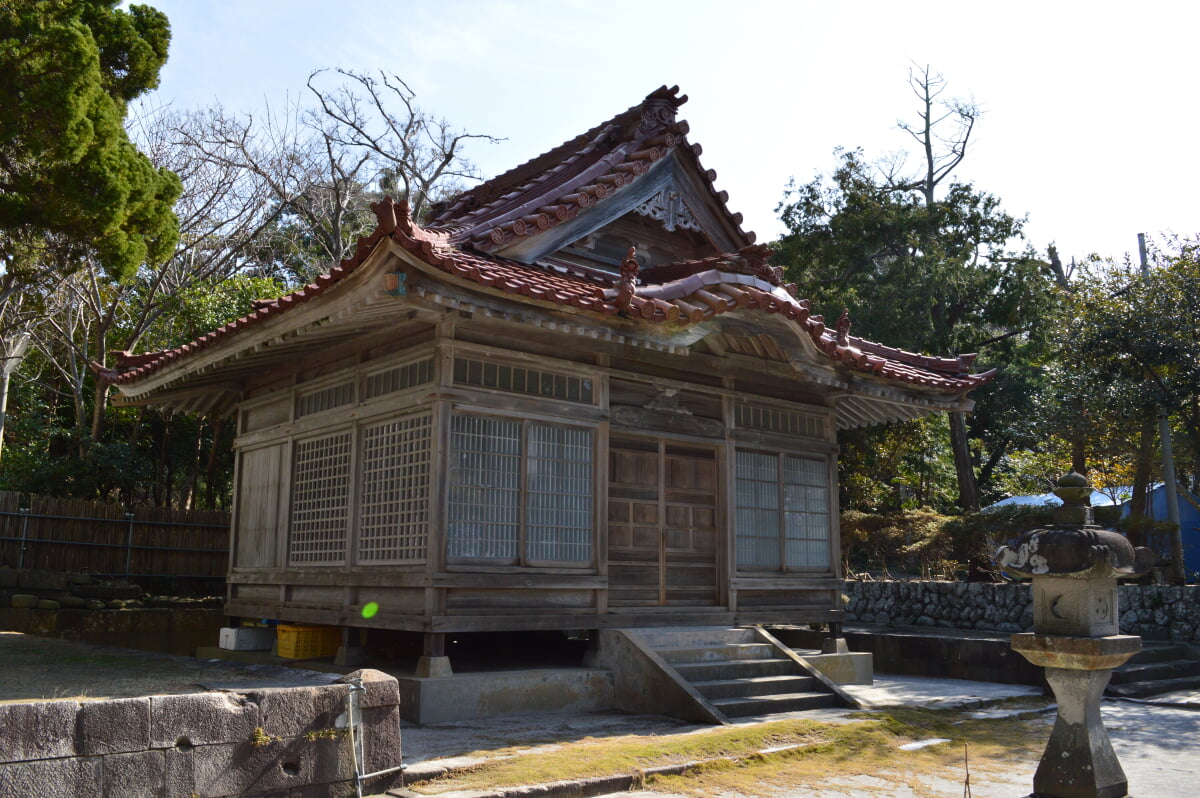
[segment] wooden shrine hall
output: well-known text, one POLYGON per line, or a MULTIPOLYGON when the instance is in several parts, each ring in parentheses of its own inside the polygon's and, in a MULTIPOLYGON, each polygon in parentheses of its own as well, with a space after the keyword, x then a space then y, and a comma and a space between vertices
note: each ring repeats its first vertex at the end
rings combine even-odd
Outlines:
POLYGON ((227 606, 229 616, 424 633, 427 656, 438 657, 445 633, 839 622, 840 612, 836 431, 971 407, 968 392, 991 377, 971 373, 972 357, 940 358, 905 352, 853 336, 847 314, 828 325, 729 210, 677 111, 687 98, 665 87, 595 128, 434 208, 425 221, 413 220, 405 203, 384 199, 373 206, 379 224, 352 255, 310 284, 176 350, 121 356, 102 376, 120 390, 120 402, 208 414, 237 414, 236 471, 227 606))

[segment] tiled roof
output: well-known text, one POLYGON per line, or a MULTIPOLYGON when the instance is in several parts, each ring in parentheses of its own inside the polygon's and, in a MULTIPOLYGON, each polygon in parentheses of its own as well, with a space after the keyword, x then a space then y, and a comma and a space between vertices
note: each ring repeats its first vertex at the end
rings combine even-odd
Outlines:
POLYGON ((118 352, 115 370, 96 368, 108 383, 123 384, 133 383, 168 365, 223 342, 252 327, 310 301, 353 273, 382 240, 387 237, 431 267, 488 290, 608 317, 619 316, 651 324, 681 326, 702 322, 734 311, 754 311, 786 318, 811 339, 820 352, 854 371, 875 374, 893 381, 960 394, 990 380, 994 372, 969 374, 974 357, 936 358, 897 350, 850 336, 847 313, 830 329, 820 315, 812 315, 809 301, 796 298, 793 286, 779 286, 778 273, 766 266, 764 249, 750 246, 736 253, 647 269, 649 284, 637 285, 637 263, 632 251, 626 261, 627 277, 605 277, 561 267, 522 264, 460 246, 447 231, 423 228, 411 219, 407 204, 386 200, 372 206, 379 220, 378 229, 360 242, 354 255, 306 287, 277 300, 257 303, 254 312, 179 348, 163 352, 138 355, 118 352))
POLYGON ((628 110, 524 164, 455 197, 450 203, 436 208, 425 227, 413 222, 406 204, 387 199, 372 206, 379 220, 375 232, 360 240, 354 254, 306 287, 275 300, 255 302, 251 313, 174 350, 143 354, 117 353, 115 369, 93 366, 103 381, 128 386, 214 346, 235 346, 238 335, 315 299, 355 272, 386 237, 427 265, 483 291, 607 317, 676 329, 734 312, 763 313, 787 320, 799 335, 807 336, 820 353, 852 370, 876 375, 891 381, 959 395, 989 380, 994 372, 970 374, 974 356, 939 358, 907 352, 849 336, 850 321, 846 313, 832 329, 811 312, 809 301, 797 298, 796 286, 783 284, 782 270, 768 265, 769 248, 754 245, 754 235, 740 229, 741 215, 728 212, 725 193, 714 188, 715 173, 699 165, 700 146, 687 142, 688 123, 676 120, 676 110, 688 99, 675 88, 662 87, 628 110), (672 151, 705 185, 737 251, 641 269, 631 249, 619 276, 546 257, 543 262, 521 263, 500 255, 515 240, 551 229, 629 186, 672 151))
POLYGON ((447 204, 435 208, 427 227, 447 232, 454 243, 469 243, 481 251, 494 252, 519 238, 539 234, 568 220, 631 184, 673 150, 691 162, 726 219, 737 243, 746 247, 754 242, 755 235, 741 229, 742 215, 728 211, 728 194, 715 188, 716 171, 703 169, 699 161, 702 148, 687 141, 688 122, 675 120, 676 111, 688 98, 678 95, 678 87, 663 87, 648 95, 643 102, 563 144, 498 177, 462 193, 447 204))

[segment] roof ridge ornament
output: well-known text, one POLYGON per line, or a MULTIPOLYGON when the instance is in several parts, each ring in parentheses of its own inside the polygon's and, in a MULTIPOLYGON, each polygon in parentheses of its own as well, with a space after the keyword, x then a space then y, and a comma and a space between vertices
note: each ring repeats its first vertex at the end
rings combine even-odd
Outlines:
POLYGON ((679 85, 669 88, 663 86, 648 95, 643 102, 640 117, 636 129, 638 135, 643 136, 665 127, 674 124, 676 117, 676 110, 688 100, 687 95, 677 96, 679 92, 679 85))
POLYGON ((848 308, 844 308, 843 312, 836 324, 836 331, 837 335, 836 340, 838 346, 848 346, 849 342, 849 335, 852 324, 848 314, 848 308))
POLYGON ((641 268, 636 255, 636 247, 630 246, 626 257, 622 262, 620 268, 620 281, 615 303, 623 314, 631 313, 632 301, 636 293, 636 287, 641 268))

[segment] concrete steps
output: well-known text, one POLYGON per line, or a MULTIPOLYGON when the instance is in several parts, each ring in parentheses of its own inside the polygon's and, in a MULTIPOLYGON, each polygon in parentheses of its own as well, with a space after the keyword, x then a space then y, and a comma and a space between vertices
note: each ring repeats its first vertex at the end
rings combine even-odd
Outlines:
POLYGON ((1194 648, 1183 644, 1148 645, 1126 664, 1114 670, 1106 694, 1110 696, 1132 698, 1145 698, 1164 693, 1185 690, 1200 690, 1200 661, 1194 648))
POLYGON ((727 718, 759 716, 837 706, 842 704, 841 698, 820 679, 807 672, 788 650, 754 627, 704 628, 639 630, 640 639, 682 680, 695 690, 712 709, 727 718))

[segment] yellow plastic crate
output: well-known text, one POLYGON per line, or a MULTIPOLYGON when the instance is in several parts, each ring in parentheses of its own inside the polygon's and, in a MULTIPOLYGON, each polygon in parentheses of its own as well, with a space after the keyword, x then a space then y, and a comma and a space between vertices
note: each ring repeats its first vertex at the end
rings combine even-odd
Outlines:
POLYGON ((278 624, 277 629, 278 655, 285 658, 308 659, 334 656, 341 644, 342 636, 341 629, 337 627, 321 626, 305 626, 278 624))

